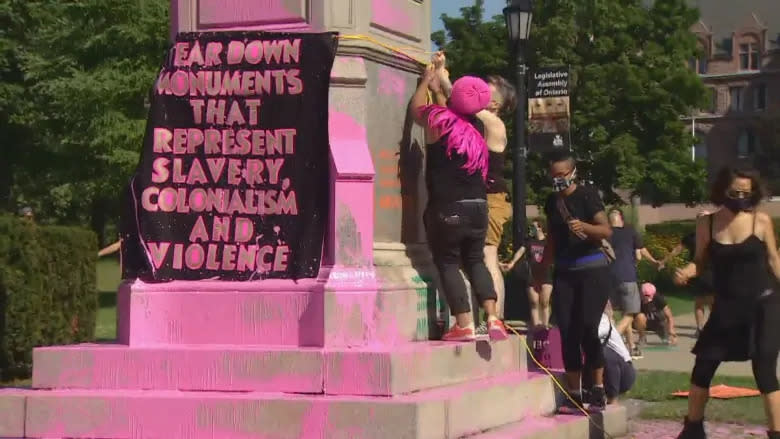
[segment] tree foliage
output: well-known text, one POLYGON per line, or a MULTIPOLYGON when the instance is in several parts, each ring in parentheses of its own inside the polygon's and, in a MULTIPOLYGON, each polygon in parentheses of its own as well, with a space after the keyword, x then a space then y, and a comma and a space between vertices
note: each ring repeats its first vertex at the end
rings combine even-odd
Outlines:
POLYGON ((15 156, 21 151, 27 153, 14 160, 12 181, 5 189, 6 209, 25 203, 33 206, 40 217, 67 223, 90 223, 100 233, 107 217, 115 217, 118 211, 118 193, 135 167, 142 141, 147 110, 147 97, 168 43, 168 2, 161 0, 92 0, 88 2, 64 2, 53 0, 12 0, 0 6, 0 23, 12 23, 11 32, 0 32, 0 51, 12 55, 2 57, 6 64, 0 64, 0 91, 10 88, 15 94, 0 93, 0 136, 4 137, 3 154, 15 156))
MULTIPOLYGON (((568 65, 571 73, 572 138, 573 150, 580 160, 580 175, 594 182, 603 192, 608 201, 616 201, 616 189, 628 189, 655 204, 670 202, 692 203, 702 200, 705 194, 706 174, 702 164, 690 161, 690 150, 693 140, 681 117, 704 104, 706 92, 697 75, 687 67, 687 60, 696 53, 695 37, 689 30, 698 18, 698 12, 688 7, 685 0, 657 0, 649 7, 639 0, 536 0, 528 60, 530 67, 568 65)), ((433 33, 432 39, 446 51, 453 73, 508 73, 506 34, 502 16, 485 21, 482 15, 483 0, 475 0, 474 5, 462 9, 461 18, 442 16, 446 32, 433 33)), ((545 166, 540 157, 530 157, 528 181, 537 203, 546 189, 545 166)))

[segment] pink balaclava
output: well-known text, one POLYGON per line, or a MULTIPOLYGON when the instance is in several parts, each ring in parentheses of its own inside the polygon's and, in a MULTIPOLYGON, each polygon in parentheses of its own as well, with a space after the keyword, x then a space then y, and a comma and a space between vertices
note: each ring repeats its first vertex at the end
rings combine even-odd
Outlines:
POLYGON ((491 98, 488 84, 480 78, 466 76, 457 80, 453 85, 447 108, 431 104, 422 109, 428 114, 428 125, 439 132, 441 136, 446 136, 445 142, 448 158, 454 152, 466 157, 466 162, 463 167, 469 174, 480 172, 484 180, 487 176, 488 158, 488 150, 484 138, 474 126, 466 119, 487 108, 491 98))
POLYGON ((474 115, 488 106, 490 102, 491 96, 489 85, 483 80, 479 78, 471 76, 464 76, 453 83, 451 94, 448 104, 449 108, 456 113, 463 116, 469 116, 474 115))
POLYGON ((647 301, 651 301, 654 297, 656 293, 656 287, 651 283, 646 282, 641 285, 641 290, 643 298, 647 301))

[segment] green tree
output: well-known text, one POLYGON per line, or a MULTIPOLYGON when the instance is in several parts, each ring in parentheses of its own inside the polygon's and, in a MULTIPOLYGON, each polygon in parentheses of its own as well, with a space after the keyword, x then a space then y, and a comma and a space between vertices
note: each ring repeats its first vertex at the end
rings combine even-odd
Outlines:
MULTIPOLYGON (((705 90, 696 74, 687 68, 687 60, 696 53, 695 37, 688 31, 698 18, 697 11, 687 6, 685 0, 657 0, 649 7, 639 0, 537 0, 535 4, 528 63, 532 66, 568 65, 571 73, 572 131, 573 148, 581 163, 580 174, 594 182, 603 192, 607 201, 615 201, 617 188, 632 190, 654 204, 679 201, 689 203, 702 200, 705 193, 706 175, 703 166, 690 160, 691 139, 680 116, 687 114, 704 103, 705 90)), ((432 37, 447 53, 454 73, 507 73, 505 30, 500 16, 486 23, 481 14, 483 1, 476 0, 473 6, 462 9, 462 18, 442 17, 446 32, 433 33, 432 37)), ((547 184, 543 174, 546 167, 540 157, 530 157, 528 182, 539 202, 547 184)))
POLYGON ((26 1, 25 30, 17 39, 23 48, 18 58, 25 92, 13 103, 25 102, 24 113, 15 117, 30 134, 27 147, 31 152, 30 160, 18 171, 14 183, 15 201, 32 204, 40 214, 58 222, 89 224, 101 235, 106 223, 118 215, 118 194, 137 164, 145 126, 148 96, 168 44, 168 2, 161 0, 92 0, 88 2, 64 2, 52 0, 26 1))

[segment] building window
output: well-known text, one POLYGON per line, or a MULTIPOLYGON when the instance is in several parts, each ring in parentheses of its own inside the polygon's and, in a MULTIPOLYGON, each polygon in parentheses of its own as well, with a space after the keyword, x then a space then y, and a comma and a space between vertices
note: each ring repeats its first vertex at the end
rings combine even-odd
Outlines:
POLYGON ((707 146, 705 138, 706 134, 697 131, 696 135, 696 139, 697 143, 694 146, 694 161, 707 161, 707 146))
POLYGON ((701 74, 705 74, 707 73, 708 63, 706 56, 703 56, 699 58, 698 63, 698 73, 701 74))
POLYGON ((761 111, 766 109, 767 99, 767 88, 766 84, 758 84, 753 88, 753 92, 754 109, 757 111, 761 111))
POLYGON ((741 131, 738 138, 737 147, 737 158, 747 158, 756 152, 759 146, 758 139, 755 134, 752 130, 746 128, 741 131))
POLYGON ((718 90, 715 88, 711 88, 709 89, 710 93, 710 100, 709 107, 708 111, 713 114, 717 113, 718 111, 718 90))
POLYGON ((744 103, 744 87, 731 87, 730 90, 730 111, 742 111, 744 103))
POLYGON ((758 45, 755 43, 746 43, 744 44, 740 44, 739 48, 740 68, 742 70, 759 70, 759 56, 758 45))

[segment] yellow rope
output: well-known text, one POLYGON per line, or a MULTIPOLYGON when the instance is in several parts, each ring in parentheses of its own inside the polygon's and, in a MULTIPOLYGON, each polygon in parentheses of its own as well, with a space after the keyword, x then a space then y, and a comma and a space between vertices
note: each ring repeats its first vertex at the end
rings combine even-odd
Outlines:
POLYGON ((402 56, 418 64, 422 67, 427 66, 429 62, 421 60, 407 53, 407 51, 415 51, 426 54, 432 54, 436 52, 425 51, 421 49, 410 47, 398 47, 387 44, 366 35, 358 34, 356 35, 340 35, 338 39, 349 40, 363 40, 377 45, 402 56))
MULTIPOLYGON (((369 42, 375 44, 392 52, 400 55, 418 64, 422 72, 431 63, 426 61, 422 61, 405 52, 408 51, 415 51, 426 54, 432 54, 437 52, 425 51, 419 48, 407 47, 398 47, 387 44, 366 35, 359 34, 355 35, 339 35, 339 39, 346 40, 360 40, 369 42)), ((434 102, 432 93, 428 89, 427 96, 427 101, 429 105, 434 102)))
POLYGON ((566 391, 564 387, 551 371, 539 362, 534 355, 533 351, 528 344, 526 338, 521 336, 515 329, 509 326, 505 326, 509 329, 516 335, 520 337, 533 362, 550 377, 556 386, 564 395, 571 402, 586 416, 590 423, 603 432, 606 437, 613 438, 604 428, 598 425, 587 410, 581 405, 566 391))

